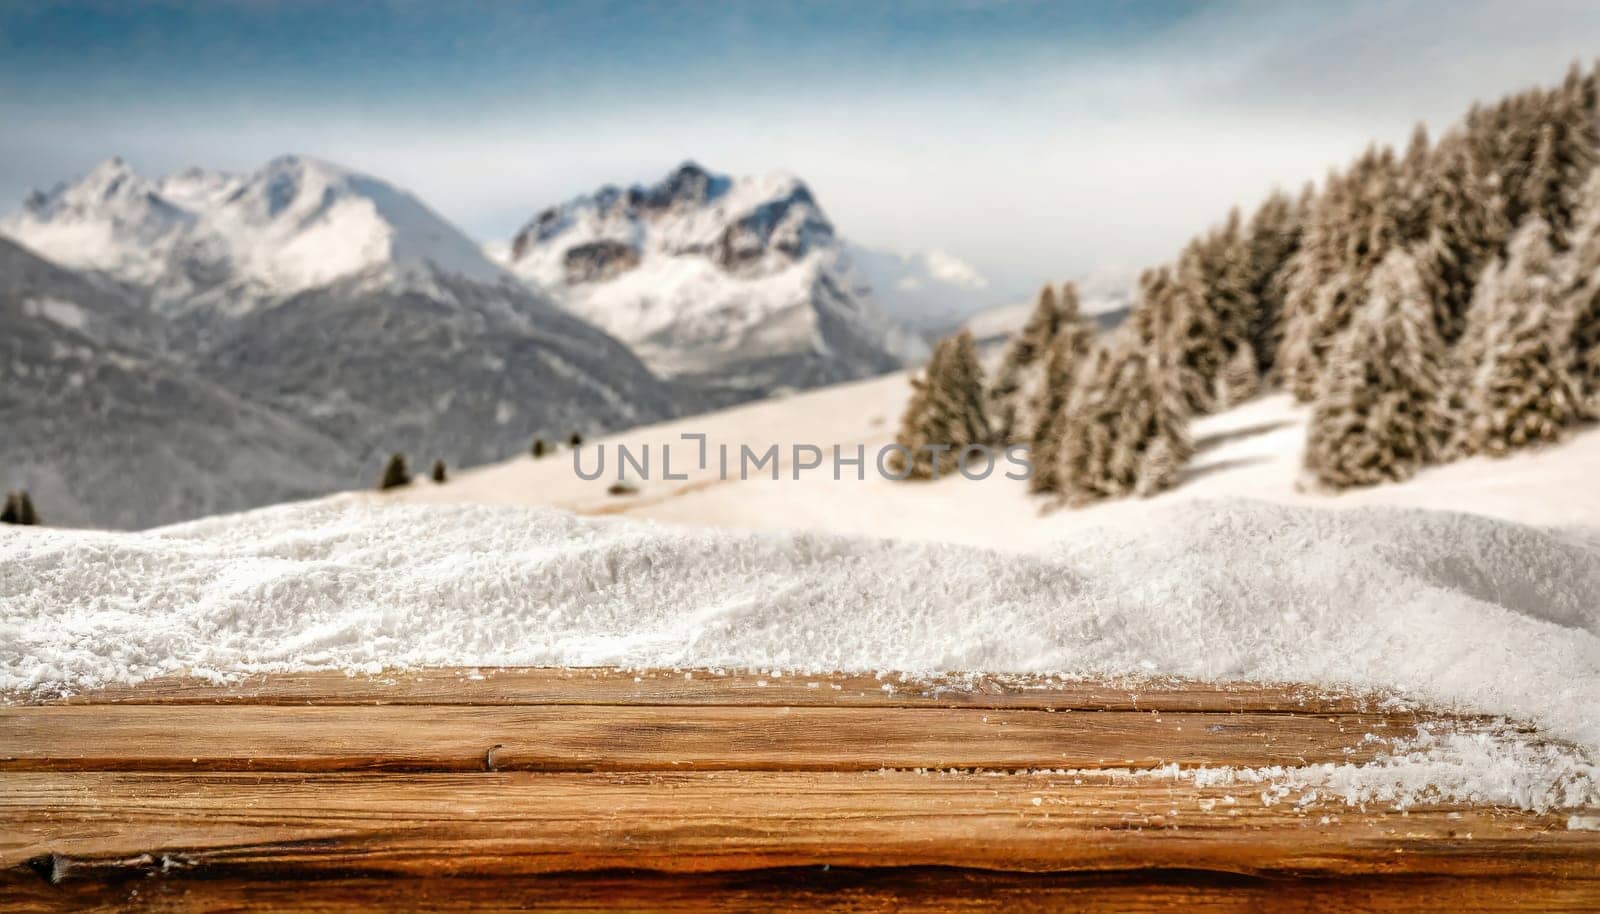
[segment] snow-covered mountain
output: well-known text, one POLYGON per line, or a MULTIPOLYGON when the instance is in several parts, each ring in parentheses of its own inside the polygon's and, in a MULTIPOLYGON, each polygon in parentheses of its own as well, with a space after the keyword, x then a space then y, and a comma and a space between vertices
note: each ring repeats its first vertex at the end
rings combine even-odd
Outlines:
POLYGON ((735 178, 710 172, 691 161, 652 186, 607 187, 540 212, 502 250, 505 264, 518 276, 547 291, 565 308, 629 343, 652 368, 668 376, 756 391, 815 385, 881 373, 923 357, 927 347, 917 331, 927 322, 909 319, 922 304, 930 314, 953 309, 942 297, 948 289, 983 290, 983 278, 952 258, 903 258, 865 252, 842 240, 805 183, 789 174, 735 178))
POLYGON ((138 526, 317 494, 350 484, 360 467, 333 437, 311 429, 293 417, 234 393, 165 350, 162 321, 119 286, 50 263, 0 238, 0 406, 6 433, 0 437, 0 485, 29 488, 48 524, 138 526))
POLYGON ((484 257, 476 244, 414 197, 382 181, 311 158, 284 155, 246 176, 191 169, 154 180, 141 177, 119 157, 103 162, 78 181, 31 195, 21 210, 0 222, 0 231, 64 266, 99 271, 149 291, 157 307, 180 310, 207 306, 237 314, 282 297, 360 274, 375 286, 428 286, 439 274, 492 285, 506 280, 506 274, 484 257))
MULTIPOLYGON (((78 180, 32 197, 0 229, 52 263, 52 281, 14 296, 7 306, 8 342, 34 347, 0 368, 0 384, 28 391, 6 433, 46 445, 43 460, 11 464, 7 482, 40 491, 39 505, 81 504, 57 519, 123 526, 150 524, 358 484, 390 450, 467 465, 523 452, 532 436, 608 430, 677 415, 699 403, 698 395, 660 381, 621 343, 562 309, 487 259, 477 245, 415 198, 385 182, 316 160, 283 156, 246 177, 193 170, 149 180, 115 158, 78 180), (72 324, 106 309, 85 304, 94 292, 122 297, 121 317, 134 336, 79 334, 72 324), (82 389, 69 435, 36 377, 82 389), (94 484, 127 464, 170 469, 132 487, 94 484), (122 442, 117 449, 94 444, 65 460, 69 440, 122 442), (192 427, 209 429, 209 439, 187 434, 192 427)), ((0 290, 36 266, 14 247, 0 265, 0 290)))

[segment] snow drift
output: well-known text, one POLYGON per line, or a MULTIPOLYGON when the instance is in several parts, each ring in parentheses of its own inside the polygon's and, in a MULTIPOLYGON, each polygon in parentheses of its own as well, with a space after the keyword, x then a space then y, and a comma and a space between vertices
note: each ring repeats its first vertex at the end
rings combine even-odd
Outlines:
POLYGON ((755 669, 1050 672, 1076 676, 1166 675, 1227 680, 1292 681, 1399 692, 1437 707, 1521 718, 1589 748, 1600 745, 1600 538, 1461 514, 1396 509, 1320 510, 1235 501, 1193 504, 1163 511, 1145 531, 1101 530, 1036 554, 1010 555, 966 547, 805 534, 738 533, 576 517, 549 509, 383 505, 370 496, 345 496, 133 534, 35 529, 0 531, 0 689, 66 689, 173 673, 208 675, 293 669, 455 665, 723 666, 755 669))

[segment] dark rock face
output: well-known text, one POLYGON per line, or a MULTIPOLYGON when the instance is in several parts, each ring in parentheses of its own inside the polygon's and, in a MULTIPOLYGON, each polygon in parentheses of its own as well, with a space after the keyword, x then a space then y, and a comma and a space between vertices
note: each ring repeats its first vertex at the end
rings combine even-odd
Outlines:
POLYGON ((728 226, 721 235, 712 253, 718 265, 731 272, 737 272, 772 251, 791 261, 801 259, 818 246, 832 243, 834 239, 833 227, 821 214, 805 185, 798 185, 790 195, 767 202, 728 226), (790 215, 796 212, 801 214, 800 220, 791 220, 790 215))
POLYGON ((639 252, 634 248, 621 242, 607 240, 577 245, 567 250, 562 257, 566 280, 571 285, 605 280, 621 274, 637 266, 640 261, 639 252))

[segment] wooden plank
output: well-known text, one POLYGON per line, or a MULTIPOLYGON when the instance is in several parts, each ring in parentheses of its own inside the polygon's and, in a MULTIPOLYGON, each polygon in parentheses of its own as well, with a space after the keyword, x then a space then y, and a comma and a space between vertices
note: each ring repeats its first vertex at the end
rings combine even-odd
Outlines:
POLYGON ((921 706, 1005 709, 1252 712, 1257 713, 1367 713, 1395 704, 1382 696, 1335 693, 1295 684, 1199 683, 1180 680, 1076 681, 1050 677, 960 673, 935 676, 832 674, 810 675, 706 671, 522 668, 440 668, 351 675, 336 671, 260 674, 225 683, 182 677, 161 678, 130 686, 112 686, 65 697, 36 694, 6 695, 7 703, 130 704, 383 704, 565 705, 582 704, 902 707, 921 706))
POLYGON ((1220 873, 1150 871, 1113 874, 1041 874, 926 868, 806 868, 726 873, 665 873, 638 871, 527 876, 467 875, 399 879, 340 873, 303 881, 253 877, 219 880, 172 873, 151 879, 54 885, 24 875, 9 881, 0 873, 0 894, 7 910, 25 914, 128 914, 133 911, 172 914, 236 914, 241 910, 325 914, 383 911, 451 911, 497 914, 535 910, 546 912, 644 911, 716 914, 753 911, 794 912, 840 911, 855 914, 1024 914, 1071 911, 1081 914, 1227 914, 1270 911, 1285 914, 1324 914, 1328 912, 1536 912, 1540 914, 1592 914, 1600 906, 1595 881, 1520 877, 1358 877, 1299 880, 1264 879, 1220 873))
POLYGON ((675 873, 737 872, 791 867, 952 868, 964 871, 1138 873, 1149 871, 1223 873, 1270 879, 1409 875, 1594 881, 1600 874, 1600 833, 1567 829, 1565 816, 1451 805, 1361 811, 1332 800, 1269 803, 1245 789, 1201 788, 1171 779, 1098 776, 939 774, 892 772, 723 772, 624 774, 221 774, 11 773, 0 776, 0 873, 65 885, 177 874, 200 878, 312 879, 341 874, 432 877, 601 872, 623 869, 675 873))
POLYGON ((27 706, 0 708, 0 770, 191 770, 195 771, 482 770, 871 770, 881 768, 1144 768, 1162 765, 1290 765, 1368 760, 1417 732, 1415 715, 1337 714, 1215 714, 1184 712, 1065 712, 931 708, 586 706, 258 706, 124 705, 27 706))

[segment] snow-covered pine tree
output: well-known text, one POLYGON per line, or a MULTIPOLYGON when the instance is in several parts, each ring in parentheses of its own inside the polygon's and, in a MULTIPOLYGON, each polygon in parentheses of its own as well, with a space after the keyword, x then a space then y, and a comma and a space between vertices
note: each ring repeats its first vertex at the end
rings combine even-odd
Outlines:
POLYGON ((1241 230, 1238 213, 1234 210, 1225 224, 1190 243, 1181 254, 1172 278, 1170 297, 1172 327, 1162 346, 1170 356, 1169 364, 1183 393, 1187 412, 1204 413, 1215 409, 1214 390, 1223 367, 1234 352, 1249 339, 1256 303, 1249 291, 1249 248, 1241 230))
POLYGON ((1427 197, 1431 202, 1427 225, 1415 253, 1434 308, 1439 332, 1447 344, 1453 344, 1460 338, 1478 278, 1509 235, 1503 200, 1487 176, 1480 170, 1470 152, 1467 135, 1460 130, 1448 133, 1433 152, 1426 177, 1427 197))
MULTIPOLYGON (((1096 357, 1093 370, 1087 371, 1066 411, 1056 462, 1057 489, 1069 503, 1077 504, 1135 493, 1147 495, 1170 486, 1193 451, 1187 430, 1187 405, 1170 349, 1144 344, 1136 328, 1128 327, 1111 350, 1102 350, 1096 357)), ((1167 311, 1157 307, 1146 310, 1147 330, 1160 340, 1169 337, 1169 327, 1162 322, 1167 311)), ((1161 290, 1160 273, 1147 276, 1146 290, 1161 290)))
POLYGON ((1252 306, 1247 338, 1256 357, 1258 372, 1263 376, 1273 371, 1275 356, 1281 339, 1288 264, 1298 249, 1314 195, 1313 187, 1307 184, 1298 202, 1281 191, 1274 191, 1251 218, 1245 234, 1247 256, 1246 287, 1252 306))
POLYGON ((1440 459, 1453 428, 1448 400, 1449 381, 1448 352, 1436 329, 1431 303, 1415 259, 1405 251, 1391 251, 1371 277, 1367 299, 1335 346, 1313 407, 1304 455, 1305 468, 1323 485, 1340 488, 1407 479, 1422 466, 1440 459))
POLYGON ((1032 409, 1034 420, 1028 441, 1033 473, 1029 481, 1030 490, 1036 492, 1052 492, 1060 490, 1060 446, 1067 420, 1067 413, 1080 384, 1092 379, 1095 361, 1103 358, 1104 348, 1097 346, 1094 327, 1082 318, 1064 327, 1053 343, 1047 360, 1045 376, 1032 409))
POLYGON ((1600 419, 1600 289, 1591 288, 1585 297, 1569 299, 1567 305, 1575 326, 1572 334, 1573 372, 1584 419, 1600 419))
POLYGON ((1522 187, 1522 211, 1543 219, 1550 227, 1553 246, 1559 251, 1566 247, 1584 183, 1600 159, 1600 135, 1597 131, 1594 74, 1585 75, 1574 63, 1561 87, 1545 92, 1537 109, 1537 141, 1522 187))
POLYGON ((1326 309, 1318 303, 1321 297, 1332 294, 1342 295, 1350 280, 1344 265, 1349 229, 1343 215, 1345 208, 1344 199, 1350 192, 1350 179, 1342 173, 1331 172, 1324 182, 1322 192, 1311 202, 1299 247, 1285 267, 1283 277, 1283 312, 1279 320, 1281 337, 1274 361, 1280 381, 1302 402, 1309 402, 1314 396, 1321 363, 1317 315, 1326 309))
POLYGON ((1163 364, 1164 354, 1157 353, 1143 361, 1143 373, 1129 381, 1129 410, 1124 426, 1124 435, 1139 455, 1132 491, 1147 498, 1174 485, 1182 468, 1193 455, 1193 444, 1188 431, 1188 413, 1184 399, 1173 380, 1175 376, 1170 367, 1163 364))
POLYGON ((1396 176, 1398 196, 1396 222, 1397 241, 1401 244, 1410 244, 1428 235, 1431 207, 1428 179, 1432 157, 1432 149, 1425 125, 1419 122, 1414 128, 1405 152, 1399 162, 1396 176))
MULTIPOLYGON (((1054 473, 1055 488, 1069 504, 1080 504, 1122 494, 1127 490, 1119 485, 1112 467, 1117 458, 1118 434, 1121 429, 1124 388, 1120 381, 1122 366, 1132 357, 1130 341, 1126 338, 1113 350, 1104 350, 1097 356, 1094 368, 1070 401, 1058 443, 1054 473)), ((1035 474, 1042 469, 1036 464, 1035 474)))
POLYGON ((1247 340, 1239 346, 1221 369, 1216 382, 1214 399, 1219 408, 1228 408, 1249 400, 1259 392, 1261 378, 1254 348, 1247 340))
POLYGON ((1469 414, 1464 443, 1468 451, 1499 455, 1530 444, 1560 440, 1566 426, 1581 416, 1581 396, 1572 371, 1576 356, 1573 347, 1574 316, 1561 294, 1559 267, 1552 246, 1551 229, 1540 216, 1533 215, 1514 233, 1506 261, 1482 284, 1485 292, 1474 301, 1462 347, 1469 373, 1466 396, 1469 414))
POLYGON ((1399 161, 1388 147, 1370 147, 1344 174, 1331 177, 1314 213, 1291 277, 1286 298, 1285 338, 1279 353, 1284 380, 1298 399, 1305 403, 1316 397, 1321 377, 1331 351, 1363 297, 1372 272, 1388 251, 1414 241, 1404 235, 1407 225, 1406 195, 1399 161))
POLYGON ((1572 246, 1566 257, 1567 262, 1563 274, 1562 306, 1573 321, 1572 343, 1574 380, 1582 400, 1583 412, 1587 418, 1600 418, 1600 169, 1596 169, 1585 184, 1570 236, 1572 246))
POLYGON ((913 397, 904 415, 896 442, 910 452, 909 462, 899 451, 891 453, 890 468, 914 480, 953 475, 958 471, 960 454, 967 446, 993 444, 993 435, 986 410, 983 374, 970 331, 964 331, 939 341, 921 378, 915 379, 913 397))
POLYGON ((1080 320, 1078 296, 1075 285, 1067 282, 1058 294, 1051 285, 1041 288, 1027 323, 1008 343, 997 369, 994 383, 989 392, 989 411, 994 420, 996 440, 1005 444, 1025 441, 1034 421, 1030 408, 1042 383, 1053 342, 1068 324, 1080 320))

